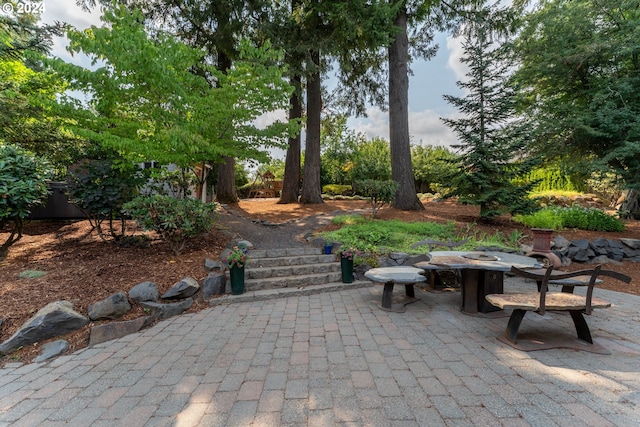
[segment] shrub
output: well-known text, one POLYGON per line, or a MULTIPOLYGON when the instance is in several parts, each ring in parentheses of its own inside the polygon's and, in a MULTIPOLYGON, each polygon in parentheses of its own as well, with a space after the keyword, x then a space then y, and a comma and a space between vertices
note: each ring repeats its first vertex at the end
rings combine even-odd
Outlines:
POLYGON ((0 143, 0 230, 4 229, 7 225, 12 224, 7 240, 0 245, 0 260, 6 256, 10 246, 17 242, 22 236, 24 221, 30 213, 32 208, 44 202, 48 193, 46 181, 51 172, 46 161, 15 145, 0 143))
POLYGON ((383 181, 377 180, 363 180, 355 182, 356 191, 361 194, 369 198, 370 204, 372 208, 372 217, 375 218, 377 211, 385 205, 391 203, 399 186, 397 182, 390 180, 383 181))
POLYGON ((196 199, 177 199, 163 195, 139 196, 123 206, 123 211, 128 214, 140 224, 144 230, 153 230, 164 240, 168 242, 175 255, 179 255, 189 240, 210 230, 213 224, 213 214, 217 205, 210 203, 206 204, 196 199))
POLYGON ((322 193, 334 196, 337 195, 352 195, 352 186, 348 185, 329 184, 322 187, 322 193))
POLYGON ((103 240, 107 240, 102 225, 104 221, 108 221, 110 235, 117 242, 125 236, 125 219, 121 211, 123 204, 131 200, 139 194, 139 190, 146 180, 142 172, 137 166, 118 158, 109 158, 98 160, 85 160, 70 168, 68 177, 69 185, 69 200, 79 208, 88 218, 93 228, 97 230, 98 234, 103 240), (119 218, 121 223, 119 232, 115 229, 114 222, 119 218))
POLYGON ((565 227, 585 230, 602 231, 624 231, 624 223, 617 218, 607 214, 599 209, 593 208, 589 208, 578 206, 574 206, 567 208, 553 208, 562 218, 564 228, 565 227))

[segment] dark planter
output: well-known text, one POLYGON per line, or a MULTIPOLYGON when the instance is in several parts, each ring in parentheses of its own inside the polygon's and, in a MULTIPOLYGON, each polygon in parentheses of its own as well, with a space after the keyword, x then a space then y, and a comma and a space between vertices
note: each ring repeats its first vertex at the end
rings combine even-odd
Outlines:
POLYGON ((354 269, 353 261, 345 258, 341 258, 341 264, 342 282, 345 283, 352 283, 353 281, 353 267, 354 269))
POLYGON ((245 284, 244 267, 245 266, 241 267, 234 266, 230 268, 230 272, 231 292, 234 295, 239 295, 245 293, 245 284))
POLYGON ((324 247, 324 254, 330 254, 332 253, 333 245, 331 244, 325 244, 324 247))

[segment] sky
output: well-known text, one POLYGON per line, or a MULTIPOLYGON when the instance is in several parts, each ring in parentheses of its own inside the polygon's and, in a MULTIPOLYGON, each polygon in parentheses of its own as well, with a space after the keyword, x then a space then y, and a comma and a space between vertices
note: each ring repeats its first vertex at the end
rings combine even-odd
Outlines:
MULTIPOLYGON (((409 81, 409 131, 412 144, 450 146, 456 143, 456 137, 448 127, 441 122, 440 117, 448 117, 456 114, 455 110, 443 100, 442 96, 446 94, 460 96, 461 92, 456 85, 456 81, 464 79, 465 69, 459 60, 461 55, 461 46, 459 41, 440 33, 435 39, 439 46, 438 54, 429 61, 416 61, 410 65, 413 72, 409 81)), ((101 26, 99 11, 95 10, 91 13, 84 12, 73 0, 44 0, 45 11, 42 17, 43 22, 50 23, 57 21, 67 22, 78 29, 84 29, 94 25, 101 26)), ((368 107, 366 118, 350 118, 348 122, 349 127, 369 138, 380 137, 389 140, 388 114, 377 107, 368 107)), ((88 66, 89 62, 86 57, 72 56, 66 51, 66 38, 55 38, 52 50, 52 54, 70 62, 88 66)), ((331 78, 326 85, 331 86, 331 78)))

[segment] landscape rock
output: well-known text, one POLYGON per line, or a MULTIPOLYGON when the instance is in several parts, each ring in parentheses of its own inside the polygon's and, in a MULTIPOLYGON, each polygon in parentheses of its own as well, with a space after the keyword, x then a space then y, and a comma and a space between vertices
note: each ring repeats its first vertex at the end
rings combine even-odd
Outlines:
POLYGON ((118 338, 137 332, 149 324, 154 319, 150 316, 145 316, 130 321, 112 322, 95 326, 91 328, 89 346, 112 340, 118 338))
POLYGON ((405 259, 403 265, 408 266, 413 266, 417 263, 419 262, 428 261, 429 257, 425 254, 419 254, 417 255, 412 255, 405 259))
POLYGON ((640 250, 640 239, 621 238, 620 241, 625 245, 632 249, 639 250, 640 250))
POLYGON ((587 250, 589 246, 589 241, 586 239, 577 239, 579 240, 572 241, 570 246, 571 246, 587 250))
POLYGON ((619 264, 619 262, 610 258, 605 255, 599 255, 589 260, 590 265, 591 264, 608 264, 610 263, 619 264))
POLYGON ((138 303, 146 301, 157 301, 159 298, 159 293, 158 286, 155 282, 145 281, 134 286, 129 292, 129 298, 138 303))
POLYGON ((55 341, 50 342, 43 345, 40 353, 33 361, 34 363, 38 363, 46 361, 59 355, 67 351, 69 347, 69 343, 65 340, 60 339, 55 341))
POLYGON ((237 242, 237 246, 239 247, 243 247, 247 249, 251 249, 254 248, 254 244, 247 240, 241 240, 237 242))
POLYGON ((202 295, 204 300, 209 300, 212 296, 221 295, 225 293, 226 283, 226 277, 224 273, 220 272, 210 272, 204 280, 202 284, 202 295))
POLYGON ((206 271, 224 271, 226 268, 226 264, 219 261, 213 260, 206 258, 204 263, 204 267, 206 271))
POLYGON ((552 247, 556 249, 562 249, 570 247, 571 241, 560 235, 558 235, 553 239, 552 243, 552 247))
POLYGON ((182 299, 187 298, 192 296, 199 290, 200 286, 194 278, 190 277, 186 277, 172 286, 166 293, 161 296, 161 298, 166 299, 182 299))
POLYGON ((129 303, 126 293, 121 291, 93 304, 88 307, 88 315, 91 320, 112 319, 116 319, 122 316, 132 309, 129 303))
POLYGON ((178 315, 187 310, 191 306, 193 302, 193 298, 188 298, 182 301, 174 303, 165 304, 154 302, 142 302, 141 306, 150 310, 150 315, 158 319, 164 319, 178 315))
POLYGON ((624 257, 624 252, 622 249, 614 247, 609 247, 608 249, 607 256, 612 259, 616 261, 622 261, 624 257))
POLYGON ((50 338, 63 335, 86 326, 90 320, 73 310, 73 305, 67 301, 56 301, 46 305, 22 325, 17 332, 4 342, 0 344, 0 354, 7 354, 22 346, 33 344, 50 338))

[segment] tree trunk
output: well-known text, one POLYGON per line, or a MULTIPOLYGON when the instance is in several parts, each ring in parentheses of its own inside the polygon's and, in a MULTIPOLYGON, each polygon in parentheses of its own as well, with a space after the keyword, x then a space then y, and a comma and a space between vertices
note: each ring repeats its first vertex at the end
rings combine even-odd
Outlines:
POLYGON ((318 51, 311 51, 311 58, 318 68, 308 77, 307 84, 307 109, 306 132, 306 144, 305 153, 304 174, 301 199, 300 202, 304 204, 319 204, 323 203, 321 195, 320 166, 320 132, 321 124, 320 117, 322 105, 321 104, 321 81, 319 67, 319 60, 320 56, 318 51))
POLYGON ((638 190, 634 189, 630 189, 625 192, 625 196, 623 201, 620 206, 619 210, 626 218, 640 219, 640 195, 638 190))
MULTIPOLYGON (((300 131, 296 136, 289 139, 289 144, 286 155, 285 164, 285 169, 283 181, 283 186, 280 199, 278 203, 284 204, 297 203, 300 190, 300 183, 301 169, 300 165, 301 153, 301 140, 300 131)), ((302 116, 302 108, 300 96, 301 90, 301 80, 300 76, 296 76, 291 79, 291 83, 295 88, 290 100, 289 119, 300 119, 302 116)))
MULTIPOLYGON (((235 161, 233 157, 223 157, 224 162, 218 166, 218 178, 216 188, 216 198, 219 203, 235 203, 238 201, 237 192, 235 186, 235 171, 234 167, 235 161)), ((217 68, 225 73, 232 67, 232 60, 223 51, 219 51, 217 58, 218 63, 217 68)))
POLYGON ((390 145, 392 179, 400 184, 392 204, 395 208, 403 210, 424 210, 424 207, 417 197, 411 161, 411 152, 408 125, 408 90, 409 86, 408 73, 408 52, 407 19, 406 7, 402 7, 394 20, 394 24, 398 29, 398 34, 389 48, 389 111, 390 145))
POLYGON ((238 200, 235 184, 234 168, 235 162, 234 157, 224 157, 224 162, 218 165, 218 177, 216 189, 216 198, 219 203, 236 203, 238 200))

